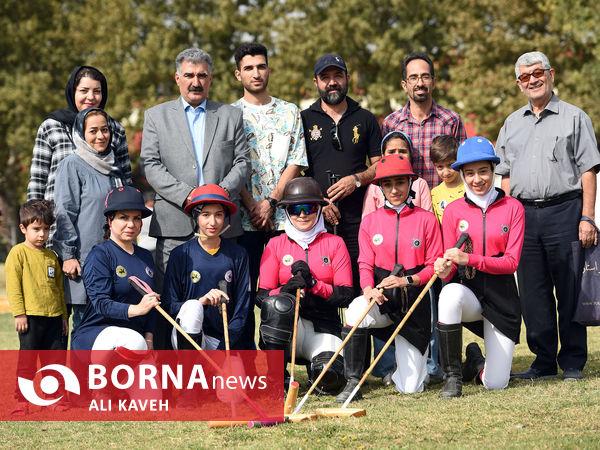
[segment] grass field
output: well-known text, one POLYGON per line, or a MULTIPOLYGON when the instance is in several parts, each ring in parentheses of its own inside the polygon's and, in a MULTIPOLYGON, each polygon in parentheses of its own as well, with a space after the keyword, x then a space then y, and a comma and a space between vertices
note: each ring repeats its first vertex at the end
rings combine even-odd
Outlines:
MULTIPOLYGON (((202 422, 7 422, 0 424, 3 437, 0 443, 1 448, 25 447, 30 448, 153 448, 175 447, 196 448, 223 448, 236 447, 269 449, 282 448, 340 448, 424 447, 541 448, 599 448, 600 441, 600 328, 589 328, 589 357, 584 381, 564 382, 560 379, 536 382, 512 382, 507 390, 492 392, 470 384, 463 389, 463 398, 448 400, 437 398, 441 385, 430 386, 423 393, 406 396, 398 395, 393 387, 383 388, 378 379, 370 378, 365 389, 365 399, 355 404, 367 410, 367 417, 347 419, 322 419, 311 423, 288 424, 263 429, 210 429, 202 422)), ((19 348, 11 314, 0 314, 0 349, 19 348)), ((525 343, 516 346, 513 369, 517 371, 527 368, 533 359, 525 343)), ((332 398, 311 397, 303 409, 308 411, 317 407, 335 406, 332 398)), ((297 379, 305 386, 307 372, 302 367, 297 372, 297 379)), ((469 332, 465 332, 465 345, 475 338, 469 332)))

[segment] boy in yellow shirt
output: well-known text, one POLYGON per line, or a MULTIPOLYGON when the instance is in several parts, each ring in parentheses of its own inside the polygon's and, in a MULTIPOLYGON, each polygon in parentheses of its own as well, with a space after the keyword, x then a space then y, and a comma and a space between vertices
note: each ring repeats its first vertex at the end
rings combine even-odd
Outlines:
MULTIPOLYGON (((7 294, 11 310, 15 319, 15 328, 19 336, 20 350, 63 350, 62 336, 68 334, 67 313, 63 288, 63 274, 56 254, 45 247, 51 225, 54 221, 53 204, 45 200, 30 200, 19 209, 20 228, 25 236, 25 241, 13 247, 9 253, 5 263, 7 294)), ((32 380, 36 372, 37 354, 28 352, 28 358, 19 357, 17 376, 32 380)), ((15 393, 18 403, 12 414, 16 416, 28 414, 28 403, 17 388, 15 393)), ((40 353, 41 363, 44 359, 40 353)))
POLYGON ((431 190, 432 202, 434 212, 441 226, 443 212, 446 206, 453 201, 464 196, 465 192, 464 185, 459 173, 450 167, 456 160, 457 155, 458 143, 454 137, 449 135, 442 135, 434 138, 431 145, 430 152, 430 156, 438 175, 442 180, 440 184, 431 190))

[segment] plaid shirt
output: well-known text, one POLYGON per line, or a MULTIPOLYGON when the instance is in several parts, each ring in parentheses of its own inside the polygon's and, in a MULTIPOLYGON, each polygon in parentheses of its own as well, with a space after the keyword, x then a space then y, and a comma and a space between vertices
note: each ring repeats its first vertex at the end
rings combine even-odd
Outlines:
MULTIPOLYGON (((73 153, 72 130, 64 124, 53 119, 47 119, 41 124, 36 137, 30 169, 30 179, 27 190, 27 200, 43 198, 50 201, 54 201, 54 187, 57 168, 63 159, 73 153)), ((124 184, 132 185, 131 168, 125 131, 117 121, 110 119, 110 126, 112 134, 111 146, 115 155, 115 162, 122 172, 124 184)))
POLYGON ((402 108, 386 117, 382 126, 382 136, 393 131, 401 131, 405 133, 411 138, 414 149, 412 156, 412 165, 416 173, 427 181, 430 188, 437 186, 441 181, 430 158, 429 150, 433 139, 439 135, 453 135, 460 143, 466 139, 466 131, 459 114, 451 110, 442 107, 433 102, 430 113, 420 124, 410 115, 410 101, 402 108))

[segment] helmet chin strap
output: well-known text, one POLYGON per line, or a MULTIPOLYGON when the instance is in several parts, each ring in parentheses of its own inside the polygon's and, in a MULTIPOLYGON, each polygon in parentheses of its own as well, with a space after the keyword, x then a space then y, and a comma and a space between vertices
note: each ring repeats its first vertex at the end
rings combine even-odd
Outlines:
MULTIPOLYGON (((223 228, 218 234, 217 237, 220 236, 226 232, 231 226, 229 223, 228 225, 223 228)), ((207 236, 200 233, 194 233, 195 238, 196 237, 203 238, 208 238, 211 236, 207 236)))

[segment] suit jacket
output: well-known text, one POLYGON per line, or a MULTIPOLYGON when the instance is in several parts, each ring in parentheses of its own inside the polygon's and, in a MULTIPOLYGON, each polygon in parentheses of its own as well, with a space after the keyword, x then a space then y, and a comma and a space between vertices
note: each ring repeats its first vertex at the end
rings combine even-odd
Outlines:
MULTIPOLYGON (((182 101, 179 99, 163 103, 149 109, 145 113, 141 152, 141 163, 144 169, 146 178, 157 194, 150 226, 150 235, 154 237, 189 237, 195 229, 191 216, 183 212, 183 206, 190 191, 198 185, 198 168, 191 136, 182 101)), ((206 106, 205 132, 202 171, 204 183, 217 184, 227 190, 231 199, 239 208, 240 200, 240 192, 250 176, 250 162, 249 151, 243 125, 242 111, 238 108, 208 100, 206 106)), ((231 217, 231 228, 223 237, 235 237, 242 234, 239 211, 231 217)))

